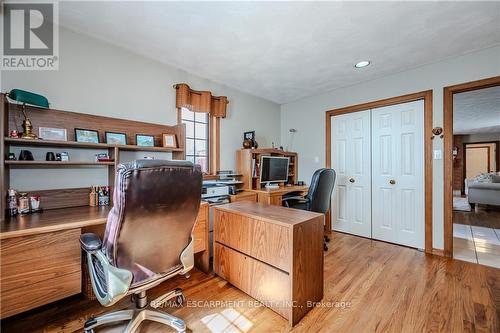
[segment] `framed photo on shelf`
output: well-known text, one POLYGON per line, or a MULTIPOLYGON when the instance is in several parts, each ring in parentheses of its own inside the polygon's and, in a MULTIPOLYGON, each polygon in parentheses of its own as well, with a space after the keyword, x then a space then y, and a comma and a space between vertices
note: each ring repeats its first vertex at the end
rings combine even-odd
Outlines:
POLYGON ((105 139, 107 144, 120 145, 127 145, 127 138, 125 133, 111 132, 107 132, 106 130, 105 135, 105 139))
POLYGON ((177 145, 176 138, 175 134, 163 134, 163 147, 172 148, 177 148, 177 145))
POLYGON ((255 140, 255 131, 247 131, 249 132, 244 132, 244 140, 248 140, 247 139, 251 140, 255 140))
POLYGON ((150 147, 154 147, 154 136, 150 135, 136 134, 136 145, 139 146, 150 147))
POLYGON ((39 138, 44 140, 63 141, 67 141, 67 130, 62 128, 57 128, 39 127, 39 138))
POLYGON ((92 143, 99 143, 99 135, 97 130, 75 128, 75 139, 77 142, 92 143))

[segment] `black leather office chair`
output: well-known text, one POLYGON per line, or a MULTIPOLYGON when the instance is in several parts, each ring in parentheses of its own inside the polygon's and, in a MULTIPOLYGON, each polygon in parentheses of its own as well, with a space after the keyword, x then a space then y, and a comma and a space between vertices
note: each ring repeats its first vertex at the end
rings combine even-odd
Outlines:
MULTIPOLYGON (((90 233, 81 235, 80 242, 87 254, 87 258, 93 290, 99 302, 104 306, 111 306, 127 295, 134 295, 136 309, 117 311, 87 320, 84 326, 84 332, 91 333, 98 325, 130 320, 124 332, 134 332, 145 319, 168 325, 179 332, 185 332, 186 328, 184 321, 171 315, 148 308, 146 291, 166 280, 179 274, 185 275, 194 267, 193 240, 192 233, 200 204, 202 184, 202 174, 200 168, 186 161, 141 160, 119 165, 117 170, 113 200, 114 205, 108 216, 104 238, 102 242, 97 235, 90 233)), ((174 297, 179 304, 185 300, 181 289, 177 288, 155 300, 158 305, 174 297)))
MULTIPOLYGON (((330 206, 331 198, 335 184, 336 172, 332 169, 323 168, 315 171, 312 177, 308 192, 306 196, 297 196, 285 197, 283 200, 283 205, 287 207, 311 211, 326 214, 330 206)), ((326 243, 331 240, 325 235, 324 251, 329 250, 326 243)))

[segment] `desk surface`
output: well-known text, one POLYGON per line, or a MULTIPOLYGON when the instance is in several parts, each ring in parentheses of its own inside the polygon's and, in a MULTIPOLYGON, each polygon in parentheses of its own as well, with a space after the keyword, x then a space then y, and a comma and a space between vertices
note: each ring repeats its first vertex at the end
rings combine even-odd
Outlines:
MULTIPOLYGON (((106 223, 108 214, 111 208, 110 206, 97 207, 83 206, 81 207, 63 208, 59 209, 47 210, 41 213, 32 214, 21 216, 17 216, 13 218, 8 218, 0 224, 0 239, 6 239, 14 237, 24 236, 37 234, 83 227, 102 224, 106 223)), ((202 202, 201 205, 205 205, 208 203, 202 202)))
POLYGON ((280 194, 284 194, 297 191, 306 191, 308 190, 308 186, 298 186, 292 185, 294 186, 287 186, 281 187, 278 189, 269 189, 251 190, 253 192, 261 193, 280 194))
POLYGON ((266 204, 246 201, 238 202, 215 206, 213 207, 217 210, 233 213, 248 217, 267 221, 272 223, 276 223, 288 226, 292 226, 306 222, 319 216, 324 216, 323 214, 301 210, 266 204))

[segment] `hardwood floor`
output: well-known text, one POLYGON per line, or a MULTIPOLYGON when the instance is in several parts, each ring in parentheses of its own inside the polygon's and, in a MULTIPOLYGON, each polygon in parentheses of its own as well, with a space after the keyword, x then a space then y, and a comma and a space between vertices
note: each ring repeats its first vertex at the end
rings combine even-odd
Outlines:
MULTIPOLYGON (((184 319, 191 332, 394 332, 500 332, 500 270, 479 265, 425 254, 409 248, 333 232, 329 251, 325 253, 325 293, 322 306, 311 310, 292 330, 288 325, 287 321, 267 308, 251 306, 252 299, 216 276, 194 271, 190 279, 178 278, 169 281, 148 292, 150 300, 179 285, 183 288, 187 297, 187 306, 180 308, 167 308, 166 311, 184 319), (196 301, 207 302, 229 302, 223 305, 219 303, 209 307, 193 307, 196 301), (345 302, 342 307, 334 302, 345 302)), ((127 298, 110 308, 103 308, 96 302, 74 297, 1 322, 2 332, 66 332, 81 331, 84 321, 91 315, 127 307, 131 304, 127 298)), ((169 328, 146 322, 141 328, 140 332, 170 332, 169 328)), ((119 332, 121 327, 108 328, 106 332, 119 332)))

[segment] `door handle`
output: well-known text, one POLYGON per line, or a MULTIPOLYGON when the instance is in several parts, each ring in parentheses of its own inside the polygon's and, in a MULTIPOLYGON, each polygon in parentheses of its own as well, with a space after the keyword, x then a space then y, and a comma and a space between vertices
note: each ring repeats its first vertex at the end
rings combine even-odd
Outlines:
POLYGON ((388 182, 392 185, 396 184, 396 181, 392 179, 388 182))
POLYGON ((349 182, 354 183, 355 181, 355 179, 354 178, 350 178, 349 181, 349 182))

